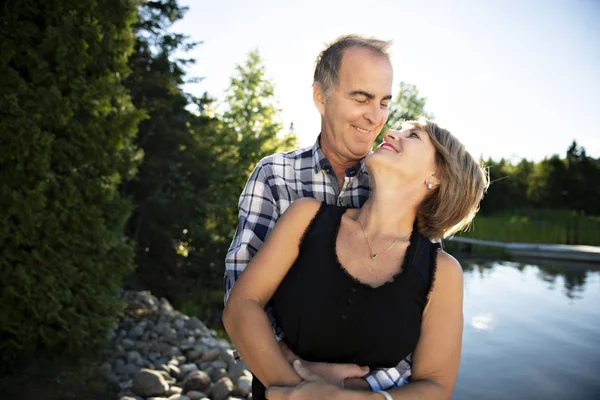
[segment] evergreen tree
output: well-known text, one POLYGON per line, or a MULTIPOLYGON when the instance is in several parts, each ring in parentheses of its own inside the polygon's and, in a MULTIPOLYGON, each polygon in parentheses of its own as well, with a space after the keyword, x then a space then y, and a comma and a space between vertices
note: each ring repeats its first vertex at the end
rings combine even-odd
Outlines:
POLYGON ((123 238, 123 226, 130 212, 130 204, 121 197, 116 189, 121 179, 134 173, 136 150, 132 143, 141 114, 133 107, 122 81, 129 72, 126 62, 133 45, 131 26, 135 19, 135 6, 131 0, 109 0, 101 2, 88 0, 40 1, 19 0, 4 3, 0 20, 0 163, 0 353, 5 361, 41 350, 49 353, 75 351, 101 341, 118 312, 118 292, 123 277, 132 267, 132 248, 123 238))
POLYGON ((179 6, 176 0, 161 0, 142 3, 139 10, 140 20, 135 26, 136 40, 134 53, 129 61, 132 73, 126 83, 132 94, 134 104, 146 112, 147 118, 140 123, 137 144, 145 153, 137 176, 123 185, 122 191, 133 198, 134 212, 127 225, 127 234, 136 240, 136 261, 138 268, 128 281, 128 285, 151 290, 155 295, 167 297, 176 304, 187 291, 197 290, 198 283, 187 276, 188 272, 184 267, 188 253, 209 245, 210 233, 206 231, 205 224, 215 159, 212 148, 216 127, 214 118, 209 116, 206 111, 212 100, 206 96, 197 99, 181 90, 185 80, 185 65, 194 60, 174 58, 177 52, 184 52, 196 46, 187 37, 168 31, 172 24, 184 16, 186 8, 179 6), (193 105, 198 112, 189 111, 193 105))

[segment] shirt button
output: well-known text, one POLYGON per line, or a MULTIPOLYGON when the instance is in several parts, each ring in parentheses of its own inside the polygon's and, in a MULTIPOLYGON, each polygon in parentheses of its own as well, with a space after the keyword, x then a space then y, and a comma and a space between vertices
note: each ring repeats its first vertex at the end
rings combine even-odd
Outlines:
POLYGON ((344 314, 342 314, 341 317, 342 320, 347 320, 347 316, 344 314))
POLYGON ((346 300, 346 304, 348 305, 352 304, 352 300, 351 298, 347 298, 346 300))
POLYGON ((350 288, 351 293, 352 292, 356 292, 356 288, 353 286, 351 287, 350 288))

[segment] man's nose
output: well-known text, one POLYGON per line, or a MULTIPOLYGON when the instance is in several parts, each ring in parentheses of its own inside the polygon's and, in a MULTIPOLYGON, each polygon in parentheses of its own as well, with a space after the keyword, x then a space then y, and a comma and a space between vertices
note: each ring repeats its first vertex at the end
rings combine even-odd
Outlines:
POLYGON ((386 121, 388 111, 387 108, 381 107, 380 104, 374 102, 364 114, 365 119, 366 119, 374 125, 378 125, 386 121))

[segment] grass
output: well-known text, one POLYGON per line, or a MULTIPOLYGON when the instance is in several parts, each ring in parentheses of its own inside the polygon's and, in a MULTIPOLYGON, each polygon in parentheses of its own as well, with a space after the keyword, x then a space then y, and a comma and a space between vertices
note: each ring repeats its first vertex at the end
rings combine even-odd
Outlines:
POLYGON ((486 240, 508 242, 519 242, 534 243, 583 245, 600 246, 600 218, 587 216, 573 211, 541 210, 519 210, 514 212, 491 215, 478 215, 473 222, 468 232, 461 232, 458 236, 486 240))
POLYGON ((49 400, 113 400, 117 397, 117 393, 110 385, 100 370, 101 360, 98 355, 85 355, 78 358, 65 356, 50 360, 41 356, 23 363, 9 371, 3 370, 0 376, 0 399, 36 400, 40 399, 49 400))

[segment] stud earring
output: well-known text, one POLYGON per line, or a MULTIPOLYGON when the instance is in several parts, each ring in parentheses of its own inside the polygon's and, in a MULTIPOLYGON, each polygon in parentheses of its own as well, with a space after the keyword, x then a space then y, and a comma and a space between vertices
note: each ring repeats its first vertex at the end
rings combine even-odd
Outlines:
POLYGON ((426 183, 428 190, 431 190, 433 185, 432 184, 431 182, 427 182, 427 185, 426 183))

